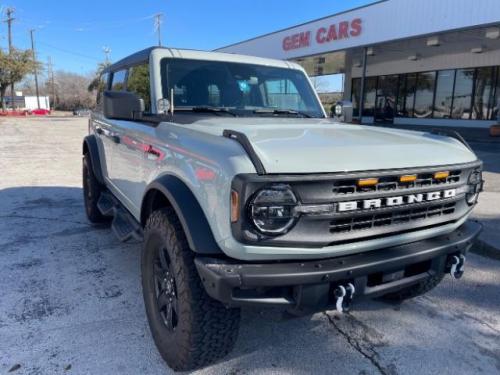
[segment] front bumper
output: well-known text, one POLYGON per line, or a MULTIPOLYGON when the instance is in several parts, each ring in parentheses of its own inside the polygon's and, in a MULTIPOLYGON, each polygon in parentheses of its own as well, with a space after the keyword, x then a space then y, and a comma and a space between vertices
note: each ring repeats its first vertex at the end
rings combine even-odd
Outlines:
POLYGON ((339 284, 352 283, 356 288, 356 298, 361 296, 374 297, 393 292, 417 283, 431 276, 447 272, 447 260, 450 255, 467 253, 481 231, 483 226, 476 222, 468 221, 452 233, 420 241, 363 253, 321 260, 297 262, 244 263, 233 260, 198 256, 194 261, 207 293, 213 298, 231 307, 253 305, 285 306, 289 308, 303 310, 320 310, 334 303, 333 290, 339 284))

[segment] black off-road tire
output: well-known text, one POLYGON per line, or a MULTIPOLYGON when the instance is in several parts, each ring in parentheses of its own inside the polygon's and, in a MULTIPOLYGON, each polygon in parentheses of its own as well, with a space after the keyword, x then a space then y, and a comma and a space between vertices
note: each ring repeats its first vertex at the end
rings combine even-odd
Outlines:
POLYGON ((162 357, 173 370, 180 371, 192 370, 213 363, 226 355, 233 349, 238 334, 240 315, 240 309, 228 309, 219 302, 208 296, 203 287, 194 263, 194 254, 191 250, 177 216, 172 208, 162 208, 152 213, 148 219, 145 227, 141 266, 143 291, 147 316, 154 341, 162 357), (174 330, 167 323, 159 301, 158 280, 154 272, 158 272, 157 255, 160 251, 168 255, 170 273, 173 277, 174 291, 178 313, 175 320, 177 325, 174 330))
POLYGON ((444 278, 444 274, 440 274, 438 275, 432 276, 421 282, 415 285, 408 287, 397 292, 386 294, 380 298, 390 301, 402 301, 416 297, 424 294, 430 291, 436 287, 444 278))
POLYGON ((91 222, 97 224, 109 222, 111 218, 104 216, 96 206, 102 191, 105 189, 98 181, 93 171, 92 164, 89 154, 87 152, 83 158, 83 166, 82 170, 83 184, 83 191, 85 211, 88 219, 91 222))

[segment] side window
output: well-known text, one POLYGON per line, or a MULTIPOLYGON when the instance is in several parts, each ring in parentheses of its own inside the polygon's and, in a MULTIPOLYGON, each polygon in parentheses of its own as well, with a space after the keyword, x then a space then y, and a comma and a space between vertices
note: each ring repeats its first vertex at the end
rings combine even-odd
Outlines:
POLYGON ((112 77, 112 81, 111 90, 114 91, 121 91, 125 89, 126 70, 119 70, 121 71, 114 72, 112 77))
POLYGON ((151 112, 150 80, 149 71, 149 64, 143 64, 130 68, 128 77, 127 82, 127 91, 135 93, 138 97, 144 99, 145 108, 145 112, 151 112))
POLYGON ((109 74, 105 73, 100 76, 97 89, 96 108, 97 111, 102 112, 103 107, 102 106, 103 98, 102 100, 104 91, 108 89, 107 84, 108 86, 108 82, 109 74))

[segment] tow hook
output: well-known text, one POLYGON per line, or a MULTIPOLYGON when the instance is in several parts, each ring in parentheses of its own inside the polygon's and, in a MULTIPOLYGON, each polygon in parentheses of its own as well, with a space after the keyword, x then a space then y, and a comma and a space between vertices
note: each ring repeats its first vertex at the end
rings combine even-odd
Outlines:
POLYGON ((455 279, 459 279, 463 276, 464 270, 464 266, 466 258, 463 254, 459 254, 461 255, 453 255, 449 260, 450 272, 449 272, 451 276, 455 279))
POLYGON ((334 295, 336 298, 336 309, 339 313, 348 312, 355 292, 355 288, 352 283, 348 283, 346 286, 340 285, 337 286, 334 291, 334 295))

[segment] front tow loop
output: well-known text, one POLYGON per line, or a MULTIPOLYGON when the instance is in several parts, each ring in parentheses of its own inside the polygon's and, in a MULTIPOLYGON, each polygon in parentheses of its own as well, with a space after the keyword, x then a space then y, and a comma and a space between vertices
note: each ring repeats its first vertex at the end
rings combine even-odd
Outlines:
POLYGON ((454 255, 449 258, 450 275, 455 279, 459 279, 463 276, 466 257, 462 254, 458 255, 454 255))
POLYGON ((353 296, 355 292, 355 288, 352 283, 348 283, 346 286, 340 285, 337 286, 334 291, 334 295, 336 298, 336 310, 340 313, 349 311, 353 296))

